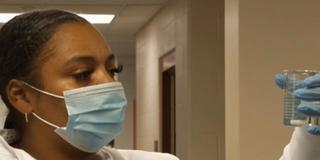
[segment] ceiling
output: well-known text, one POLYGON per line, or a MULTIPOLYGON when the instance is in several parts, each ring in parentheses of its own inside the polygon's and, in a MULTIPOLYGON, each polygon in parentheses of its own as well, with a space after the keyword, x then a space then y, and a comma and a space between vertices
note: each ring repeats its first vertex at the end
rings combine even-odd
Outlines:
POLYGON ((169 0, 27 0, 0 0, 0 12, 23 12, 36 9, 51 8, 55 8, 73 11, 79 13, 98 13, 113 14, 116 16, 110 24, 103 24, 95 25, 98 30, 102 33, 110 44, 114 52, 119 56, 129 56, 134 55, 135 51, 135 33, 157 13, 166 3, 169 0))

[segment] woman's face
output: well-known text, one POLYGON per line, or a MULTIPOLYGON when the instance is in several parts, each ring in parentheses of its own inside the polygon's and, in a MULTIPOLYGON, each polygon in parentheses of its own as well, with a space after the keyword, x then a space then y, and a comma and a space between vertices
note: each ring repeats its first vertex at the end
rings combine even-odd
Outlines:
MULTIPOLYGON (((62 95, 63 91, 102 83, 107 83, 113 81, 112 73, 107 72, 113 68, 113 56, 108 45, 101 35, 91 26, 87 24, 77 23, 67 23, 59 26, 51 38, 47 43, 42 54, 44 57, 48 55, 50 57, 41 62, 41 55, 38 62, 39 70, 39 80, 41 89, 57 95, 62 95)), ((46 119, 46 120, 59 126, 65 126, 67 121, 67 111, 63 100, 46 95, 35 91, 34 93, 37 94, 33 112, 46 119)))

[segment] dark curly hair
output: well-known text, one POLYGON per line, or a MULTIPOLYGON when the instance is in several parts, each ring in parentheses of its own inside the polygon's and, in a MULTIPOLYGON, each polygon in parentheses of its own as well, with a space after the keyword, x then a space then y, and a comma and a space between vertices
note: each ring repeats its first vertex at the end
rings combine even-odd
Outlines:
POLYGON ((0 90, 1 96, 8 108, 9 112, 5 124, 5 128, 12 128, 17 129, 19 134, 22 130, 21 116, 8 101, 5 90, 8 83, 11 79, 18 79, 37 84, 36 80, 36 74, 37 68, 35 63, 43 53, 47 43, 54 33, 57 27, 65 23, 75 22, 89 24, 85 19, 73 13, 65 11, 53 9, 48 10, 44 10, 28 12, 24 14, 15 17, 3 26, 0 31, 0 90))

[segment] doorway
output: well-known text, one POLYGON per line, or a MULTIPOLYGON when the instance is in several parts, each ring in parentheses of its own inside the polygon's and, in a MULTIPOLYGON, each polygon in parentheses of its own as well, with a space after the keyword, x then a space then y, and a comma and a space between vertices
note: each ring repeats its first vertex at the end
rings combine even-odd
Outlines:
POLYGON ((175 82, 176 84, 175 65, 175 56, 174 51, 172 51, 161 58, 162 64, 161 70, 162 84, 162 107, 161 111, 162 115, 161 114, 162 120, 162 152, 174 154, 176 153, 176 129, 175 131, 176 125, 176 98, 175 93, 176 95, 175 86, 176 88, 175 82))

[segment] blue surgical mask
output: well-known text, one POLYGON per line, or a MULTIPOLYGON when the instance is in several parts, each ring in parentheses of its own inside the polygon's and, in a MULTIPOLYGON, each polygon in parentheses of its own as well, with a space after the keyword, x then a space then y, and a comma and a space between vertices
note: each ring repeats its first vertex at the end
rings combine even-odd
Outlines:
POLYGON ((66 127, 60 127, 45 120, 34 113, 31 113, 40 120, 49 125, 55 128, 55 132, 66 141, 75 147, 85 152, 96 152, 115 138, 120 132, 123 125, 125 110, 127 103, 123 88, 121 82, 113 82, 69 90, 63 92, 63 97, 39 89, 26 83, 30 87, 42 93, 58 98, 64 99, 67 108, 68 116, 68 121, 66 127))

